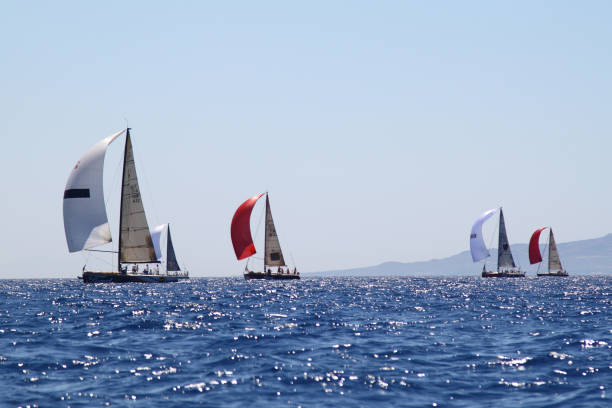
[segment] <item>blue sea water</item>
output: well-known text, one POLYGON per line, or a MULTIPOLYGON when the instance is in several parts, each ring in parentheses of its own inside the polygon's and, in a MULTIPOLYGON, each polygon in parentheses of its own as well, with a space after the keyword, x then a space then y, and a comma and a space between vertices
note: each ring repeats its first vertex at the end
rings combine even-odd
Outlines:
POLYGON ((115 406, 142 407, 208 406, 213 407, 277 406, 330 407, 390 406, 397 407, 612 407, 612 277, 571 277, 563 278, 491 279, 469 278, 325 278, 278 282, 235 279, 199 279, 177 284, 83 284, 76 280, 0 280, 0 406, 79 407, 115 406))

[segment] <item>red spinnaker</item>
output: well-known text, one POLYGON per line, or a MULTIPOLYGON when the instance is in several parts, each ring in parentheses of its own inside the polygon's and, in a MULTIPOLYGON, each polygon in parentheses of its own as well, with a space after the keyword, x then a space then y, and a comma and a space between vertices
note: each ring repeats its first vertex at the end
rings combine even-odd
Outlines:
POLYGON ((239 261, 250 256, 256 253, 251 234, 250 225, 250 219, 252 210, 257 200, 265 194, 265 192, 247 199, 236 211, 233 217, 231 225, 231 233, 232 241, 236 256, 239 261))
POLYGON ((548 227, 544 227, 537 230, 532 234, 529 245, 529 256, 530 264, 540 263, 542 259, 539 247, 539 239, 541 232, 548 227))

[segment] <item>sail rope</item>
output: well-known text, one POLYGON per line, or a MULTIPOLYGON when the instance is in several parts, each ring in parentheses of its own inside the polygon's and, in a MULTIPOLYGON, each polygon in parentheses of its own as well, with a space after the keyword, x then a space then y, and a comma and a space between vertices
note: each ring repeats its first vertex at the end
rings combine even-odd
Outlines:
POLYGON ((115 207, 112 203, 119 202, 120 204, 120 198, 116 201, 117 190, 121 191, 120 190, 121 177, 123 160, 123 154, 118 161, 115 168, 111 182, 111 187, 105 201, 105 207, 107 210, 107 217, 109 221, 109 226, 114 224, 114 215, 113 217, 115 207))
MULTIPOLYGON (((546 243, 544 249, 544 253, 546 253, 547 247, 548 249, 549 241, 549 237, 546 241, 546 243)), ((539 269, 542 264, 543 266, 543 262, 541 262, 538 264, 538 268, 536 274, 539 272, 539 269)), ((547 264, 549 261, 549 259, 547 259, 547 264)), ((550 238, 550 235, 549 236, 550 238)))
MULTIPOLYGON (((142 163, 146 162, 143 160, 139 160, 137 171, 140 171, 144 178, 145 183, 146 187, 145 191, 146 195, 146 200, 152 204, 150 204, 153 208, 153 221, 154 221, 153 225, 159 225, 161 224, 157 209, 156 202, 152 193, 154 191, 151 187, 146 169, 146 166, 142 163)), ((133 134, 129 134, 134 142, 136 141, 133 134)), ((143 193, 141 190, 141 196, 143 193)), ((133 161, 136 163, 136 160, 133 161)))
MULTIPOLYGON (((492 234, 491 234, 488 247, 490 253, 490 249, 492 246, 493 241, 497 233, 498 229, 499 222, 498 222, 494 224, 495 226, 492 234)), ((488 257, 484 259, 484 262, 483 267, 486 267, 488 257)), ((498 250, 499 252, 499 249, 498 250)))
POLYGON ((111 269, 114 268, 114 261, 109 261, 104 258, 101 256, 96 256, 94 252, 86 251, 84 251, 80 252, 84 255, 85 261, 85 265, 89 264, 90 260, 93 259, 109 266, 110 266, 111 269))
MULTIPOLYGON (((260 211, 259 219, 258 219, 254 240, 258 239, 257 238, 260 230, 262 220, 264 216, 265 212, 265 206, 264 206, 262 211, 260 211)), ((256 256, 252 256, 247 259, 247 262, 245 266, 246 267, 248 267, 249 263, 252 258, 263 260, 265 261, 265 256, 264 258, 254 257, 256 256)), ((265 270, 265 265, 264 268, 265 270)))

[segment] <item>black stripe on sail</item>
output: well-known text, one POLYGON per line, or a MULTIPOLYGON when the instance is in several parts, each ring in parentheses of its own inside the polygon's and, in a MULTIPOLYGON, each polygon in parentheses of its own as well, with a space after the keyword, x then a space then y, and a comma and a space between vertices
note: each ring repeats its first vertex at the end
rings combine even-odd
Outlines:
POLYGON ((90 189, 69 189, 64 191, 64 199, 71 198, 89 198, 90 196, 90 189))

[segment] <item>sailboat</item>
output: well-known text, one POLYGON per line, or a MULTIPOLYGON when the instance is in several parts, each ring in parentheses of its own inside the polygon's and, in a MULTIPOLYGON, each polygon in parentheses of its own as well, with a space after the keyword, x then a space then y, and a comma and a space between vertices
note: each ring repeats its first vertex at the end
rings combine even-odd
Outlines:
POLYGON ((292 272, 286 265, 274 223, 270 207, 269 197, 267 193, 261 193, 250 198, 240 205, 233 217, 231 225, 231 236, 233 245, 237 259, 240 260, 252 257, 256 252, 251 233, 250 223, 252 210, 257 201, 263 196, 267 196, 266 197, 264 260, 264 270, 258 272, 248 269, 248 260, 245 266, 244 275, 244 279, 268 279, 277 280, 300 279, 300 275, 295 267, 292 272))
POLYGON ((140 193, 130 135, 130 127, 116 133, 98 142, 84 154, 71 171, 65 188, 63 200, 63 215, 66 239, 70 253, 84 251, 117 253, 117 271, 90 271, 84 266, 81 278, 85 283, 100 282, 175 282, 181 279, 188 279, 188 273, 160 274, 159 268, 153 269, 150 264, 159 264, 149 229, 140 193), (124 133, 126 134, 124 151, 119 226, 119 242, 117 251, 93 249, 113 241, 106 212, 103 188, 104 159, 108 146, 124 133))
POLYGON ((164 268, 168 275, 180 275, 181 269, 177 260, 172 242, 169 223, 155 227, 151 232, 151 235, 157 259, 164 268), (162 252, 161 241, 162 235, 165 230, 166 232, 166 240, 165 259, 162 252))
POLYGON ((538 265, 538 269, 537 276, 568 276, 567 270, 563 270, 560 260, 552 228, 548 227, 543 227, 536 230, 531 236, 529 246, 529 258, 531 264, 542 263, 542 258, 539 246, 539 240, 541 232, 547 228, 549 229, 549 242, 548 247, 549 251, 548 268, 548 272, 544 272, 540 273, 539 270, 540 265, 538 265))
POLYGON ((499 209, 491 209, 480 215, 473 225, 470 236, 470 248, 473 261, 478 262, 490 256, 490 253, 484 242, 482 232, 482 225, 499 210, 499 226, 498 263, 496 271, 487 271, 486 266, 486 262, 483 266, 482 277, 524 277, 525 273, 516 267, 511 251, 506 231, 504 218, 501 206, 499 209))

